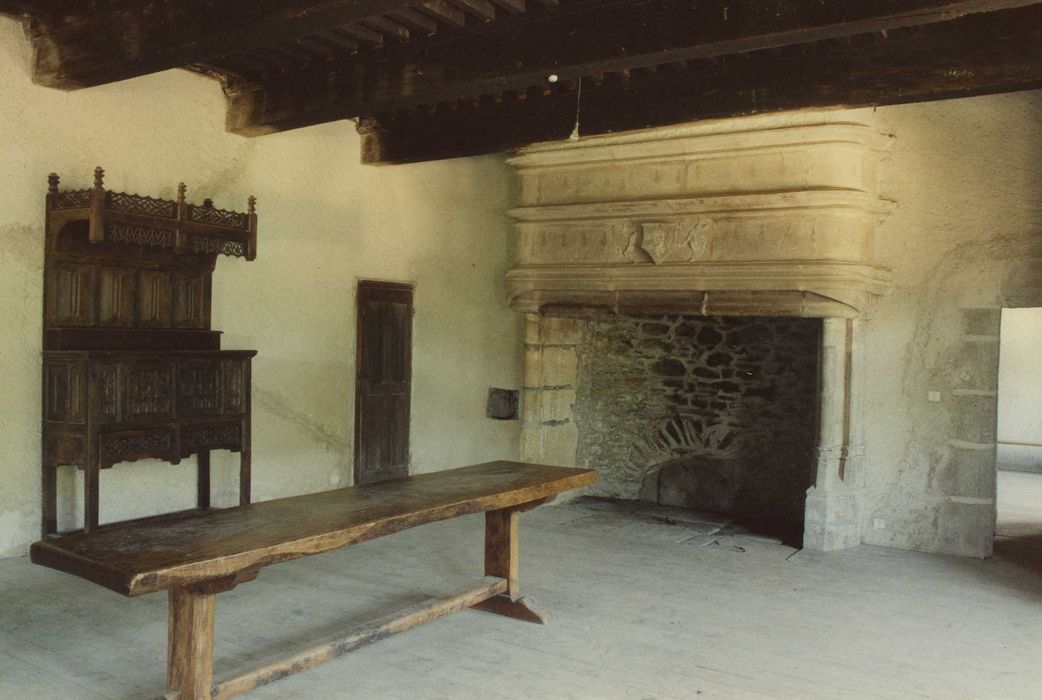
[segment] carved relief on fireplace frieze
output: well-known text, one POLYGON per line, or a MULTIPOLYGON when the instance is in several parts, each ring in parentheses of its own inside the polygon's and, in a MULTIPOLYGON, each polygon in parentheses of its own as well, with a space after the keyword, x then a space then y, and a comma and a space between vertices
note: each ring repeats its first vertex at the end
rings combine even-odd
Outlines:
POLYGON ((725 261, 818 260, 863 263, 871 258, 875 225, 872 219, 829 210, 790 217, 646 217, 595 221, 520 223, 520 265, 628 264, 650 263, 657 265, 725 261))
POLYGON ((610 221, 606 222, 545 223, 522 225, 520 235, 520 258, 526 262, 548 264, 596 263, 610 263, 627 262, 625 255, 630 237, 628 221, 610 221))
POLYGON ((644 222, 635 225, 635 232, 631 245, 635 253, 639 250, 656 264, 679 262, 678 263, 710 258, 710 233, 711 223, 707 218, 697 221, 644 222))

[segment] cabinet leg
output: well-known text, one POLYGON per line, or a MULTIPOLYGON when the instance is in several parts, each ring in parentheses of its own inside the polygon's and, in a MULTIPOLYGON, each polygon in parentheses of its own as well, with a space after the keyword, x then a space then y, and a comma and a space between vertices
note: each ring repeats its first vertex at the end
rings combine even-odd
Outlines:
POLYGON ((240 455, 240 505, 246 505, 251 503, 251 457, 249 448, 244 445, 240 455))
POLYGON ((197 453, 197 504, 199 508, 209 508, 211 504, 211 470, 210 451, 205 450, 197 453))
POLYGON ((89 532, 98 528, 99 521, 99 503, 100 469, 97 463, 88 461, 84 470, 84 531, 89 532))
POLYGON ((48 535, 57 532, 57 466, 52 464, 45 457, 42 467, 42 536, 46 537, 48 535))

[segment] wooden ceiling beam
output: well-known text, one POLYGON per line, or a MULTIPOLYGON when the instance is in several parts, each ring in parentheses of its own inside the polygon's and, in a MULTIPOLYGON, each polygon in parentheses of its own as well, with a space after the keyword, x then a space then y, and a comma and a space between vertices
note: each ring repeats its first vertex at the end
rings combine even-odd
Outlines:
MULTIPOLYGON (((869 106, 916 102, 1042 87, 1042 9, 1028 8, 1000 13, 967 17, 945 24, 856 37, 691 62, 686 69, 664 71, 620 81, 583 80, 579 131, 586 136, 648 127, 790 109, 869 106)), ((453 114, 437 110, 403 110, 392 116, 360 119, 363 162, 371 164, 404 163, 501 152, 536 142, 567 139, 576 122, 577 92, 552 89, 548 95, 533 90, 479 106, 463 102, 453 114)))
POLYGON ((0 0, 0 15, 7 15, 17 17, 28 15, 49 18, 60 14, 58 8, 54 0, 0 0))
POLYGON ((248 85, 230 92, 229 129, 244 134, 268 133, 362 115, 378 114, 417 104, 429 104, 545 84, 551 73, 561 80, 810 42, 952 21, 956 18, 1025 7, 1042 7, 1040 0, 845 0, 839 3, 816 0, 761 0, 739 3, 729 0, 601 0, 581 2, 527 17, 521 16, 422 44, 385 47, 378 57, 358 55, 330 66, 331 75, 300 74, 262 87, 248 85))
POLYGON ((333 45, 340 49, 350 53, 357 52, 359 48, 359 42, 351 38, 338 33, 333 28, 322 32, 315 36, 320 39, 333 45))
POLYGON ((380 32, 359 24, 336 27, 330 31, 345 35, 358 41, 360 44, 372 47, 378 47, 384 45, 384 34, 380 32))
MULTIPOLYGON (((208 62, 216 58, 301 38, 328 28, 350 24, 408 6, 407 0, 253 0, 233 3, 222 0, 128 0, 118 3, 78 3, 79 9, 59 15, 30 13, 25 26, 34 49, 33 80, 39 84, 68 90, 99 85, 180 66, 208 62)), ((0 0, 0 10, 29 3, 0 0)))
POLYGON ((410 28, 395 20, 380 16, 367 18, 363 23, 366 26, 376 30, 399 41, 408 41, 410 37, 410 28))
POLYGON ((414 10, 407 8, 400 8, 391 11, 387 14, 395 19, 421 32, 426 35, 434 34, 437 30, 437 22, 436 20, 414 10))
POLYGON ((449 3, 445 0, 431 0, 422 4, 420 8, 433 17, 449 26, 461 29, 466 26, 466 16, 464 12, 457 7, 449 3))
POLYGON ((496 9, 494 4, 488 0, 454 0, 455 4, 484 21, 494 21, 496 18, 496 9))
POLYGON ((526 4, 525 0, 490 0, 496 5, 511 13, 523 13, 526 9, 526 4))

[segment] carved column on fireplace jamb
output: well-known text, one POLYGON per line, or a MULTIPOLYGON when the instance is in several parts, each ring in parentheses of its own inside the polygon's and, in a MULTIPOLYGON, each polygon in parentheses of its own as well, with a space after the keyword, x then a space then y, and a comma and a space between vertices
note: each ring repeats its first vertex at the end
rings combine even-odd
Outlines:
POLYGON ((808 489, 805 515, 804 548, 818 550, 834 550, 855 546, 861 542, 860 505, 860 475, 864 460, 864 443, 862 435, 861 404, 863 374, 861 356, 860 322, 856 319, 828 317, 823 319, 820 370, 819 436, 815 485, 808 489))
POLYGON ((528 461, 537 461, 543 456, 540 401, 542 392, 542 355, 540 325, 540 314, 524 314, 524 332, 523 385, 521 401, 521 459, 528 461))
POLYGON ((576 318, 535 314, 525 314, 524 392, 522 399, 522 426, 521 455, 523 460, 562 466, 575 466, 578 442, 578 432, 573 415, 578 367, 577 346, 583 333, 584 321, 576 318))

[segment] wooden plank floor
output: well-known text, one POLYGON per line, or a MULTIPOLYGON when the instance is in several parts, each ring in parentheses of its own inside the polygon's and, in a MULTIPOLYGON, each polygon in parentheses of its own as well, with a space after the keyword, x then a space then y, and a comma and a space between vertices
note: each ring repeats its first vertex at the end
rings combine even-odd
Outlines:
MULTIPOLYGON (((1037 698, 1042 689, 1042 577, 1006 558, 976 561, 867 547, 833 555, 804 554, 770 540, 708 522, 672 524, 595 505, 567 505, 537 509, 522 516, 521 588, 551 612, 549 626, 531 625, 476 611, 463 611, 253 692, 252 698, 482 698, 615 698, 632 700, 709 698, 1037 698)), ((482 571, 483 518, 471 516, 426 526, 336 552, 264 569, 259 579, 217 598, 216 675, 247 667, 353 624, 471 581, 482 571)), ((166 595, 128 599, 84 581, 18 559, 0 561, 0 698, 154 698, 164 685, 166 595)))

